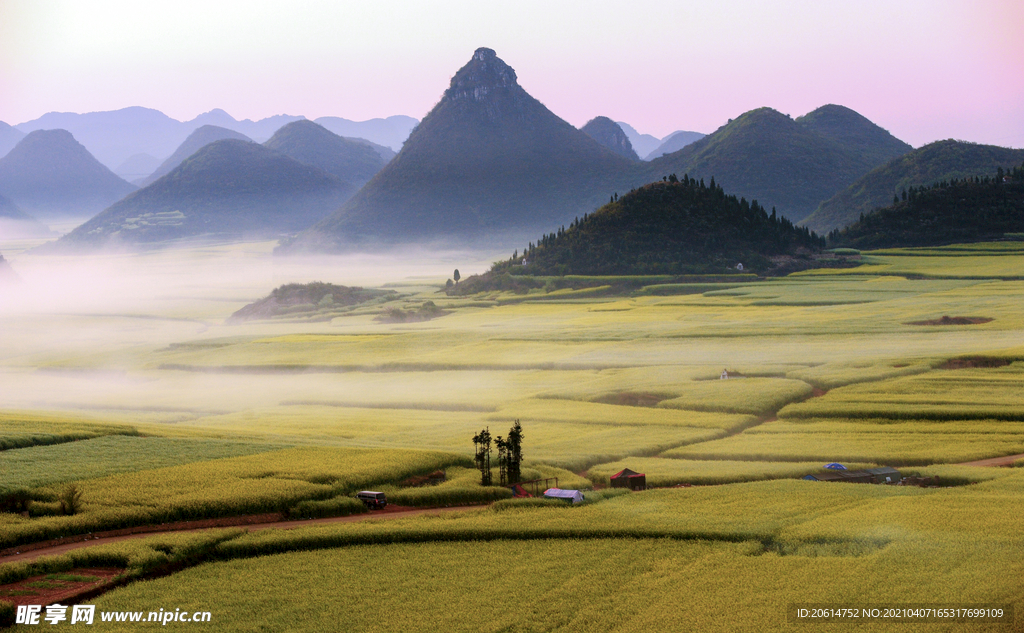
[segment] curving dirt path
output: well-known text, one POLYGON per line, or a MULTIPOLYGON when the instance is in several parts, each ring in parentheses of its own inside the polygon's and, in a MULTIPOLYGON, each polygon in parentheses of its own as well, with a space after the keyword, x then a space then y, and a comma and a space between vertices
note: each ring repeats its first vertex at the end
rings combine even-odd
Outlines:
POLYGON ((971 462, 962 463, 958 465, 990 467, 1004 467, 1009 466, 1018 460, 1024 459, 1024 454, 1019 454, 1015 455, 1012 455, 975 461, 971 462))
POLYGON ((250 532, 268 529, 289 529, 326 524, 355 522, 373 519, 394 519, 425 515, 435 515, 443 513, 468 511, 488 507, 488 504, 439 508, 401 508, 390 506, 393 510, 340 517, 288 521, 279 519, 279 515, 261 515, 275 518, 265 522, 226 525, 205 525, 198 527, 183 527, 135 532, 129 534, 95 535, 71 542, 66 542, 29 549, 32 545, 23 546, 27 551, 18 551, 0 556, 0 563, 20 562, 33 560, 39 557, 57 555, 81 548, 169 533, 184 532, 193 532, 230 527, 244 527, 250 532))

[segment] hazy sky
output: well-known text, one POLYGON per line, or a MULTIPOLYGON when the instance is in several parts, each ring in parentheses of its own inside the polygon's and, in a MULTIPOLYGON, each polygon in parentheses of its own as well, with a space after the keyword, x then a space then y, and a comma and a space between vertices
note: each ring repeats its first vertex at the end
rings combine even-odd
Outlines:
POLYGON ((334 2, 46 0, 0 0, 0 120, 15 125, 51 111, 87 112, 139 105, 156 108, 182 121, 219 106, 240 120, 283 113, 315 117, 331 115, 358 120, 404 113, 421 119, 438 100, 453 74, 479 46, 491 47, 516 70, 523 88, 577 127, 596 115, 605 115, 660 137, 680 128, 708 132, 748 109, 767 105, 795 117, 828 102, 851 107, 915 146, 948 137, 1024 148, 1024 3, 1020 0, 799 0, 686 2, 677 0, 498 2, 483 1, 334 2))

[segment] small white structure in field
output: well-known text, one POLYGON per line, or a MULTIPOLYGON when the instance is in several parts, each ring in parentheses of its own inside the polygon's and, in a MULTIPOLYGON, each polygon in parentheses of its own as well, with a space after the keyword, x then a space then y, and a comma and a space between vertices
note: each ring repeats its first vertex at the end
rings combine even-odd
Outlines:
POLYGON ((721 380, 725 380, 729 378, 728 371, 725 369, 724 368, 720 378, 721 380))
POLYGON ((738 263, 735 268, 739 271, 743 271, 744 269, 744 267, 742 263, 738 263))
POLYGON ((558 499, 573 504, 581 503, 586 499, 580 490, 565 490, 557 488, 549 488, 543 493, 543 497, 547 499, 558 499))

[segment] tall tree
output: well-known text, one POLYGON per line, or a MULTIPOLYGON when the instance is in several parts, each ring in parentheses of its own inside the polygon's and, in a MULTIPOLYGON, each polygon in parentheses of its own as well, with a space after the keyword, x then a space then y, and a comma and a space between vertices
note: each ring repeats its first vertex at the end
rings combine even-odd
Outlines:
POLYGON ((481 485, 486 486, 492 485, 490 457, 492 444, 491 436, 489 432, 489 428, 485 428, 473 438, 475 449, 475 461, 477 466, 481 473, 481 485))

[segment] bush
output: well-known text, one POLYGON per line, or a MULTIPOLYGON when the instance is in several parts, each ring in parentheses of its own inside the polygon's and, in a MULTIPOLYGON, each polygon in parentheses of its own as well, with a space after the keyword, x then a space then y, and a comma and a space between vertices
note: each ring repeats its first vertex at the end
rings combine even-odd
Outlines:
POLYGON ((81 499, 83 492, 76 484, 72 483, 67 485, 62 489, 59 501, 61 513, 67 515, 75 515, 81 508, 81 499))
POLYGON ((14 625, 16 617, 16 611, 15 606, 13 603, 2 600, 0 600, 0 627, 8 627, 14 625))
POLYGON ((313 500, 302 501, 289 509, 287 513, 290 518, 319 518, 345 516, 367 512, 366 506, 358 499, 345 496, 340 496, 329 499, 317 501, 313 500))

